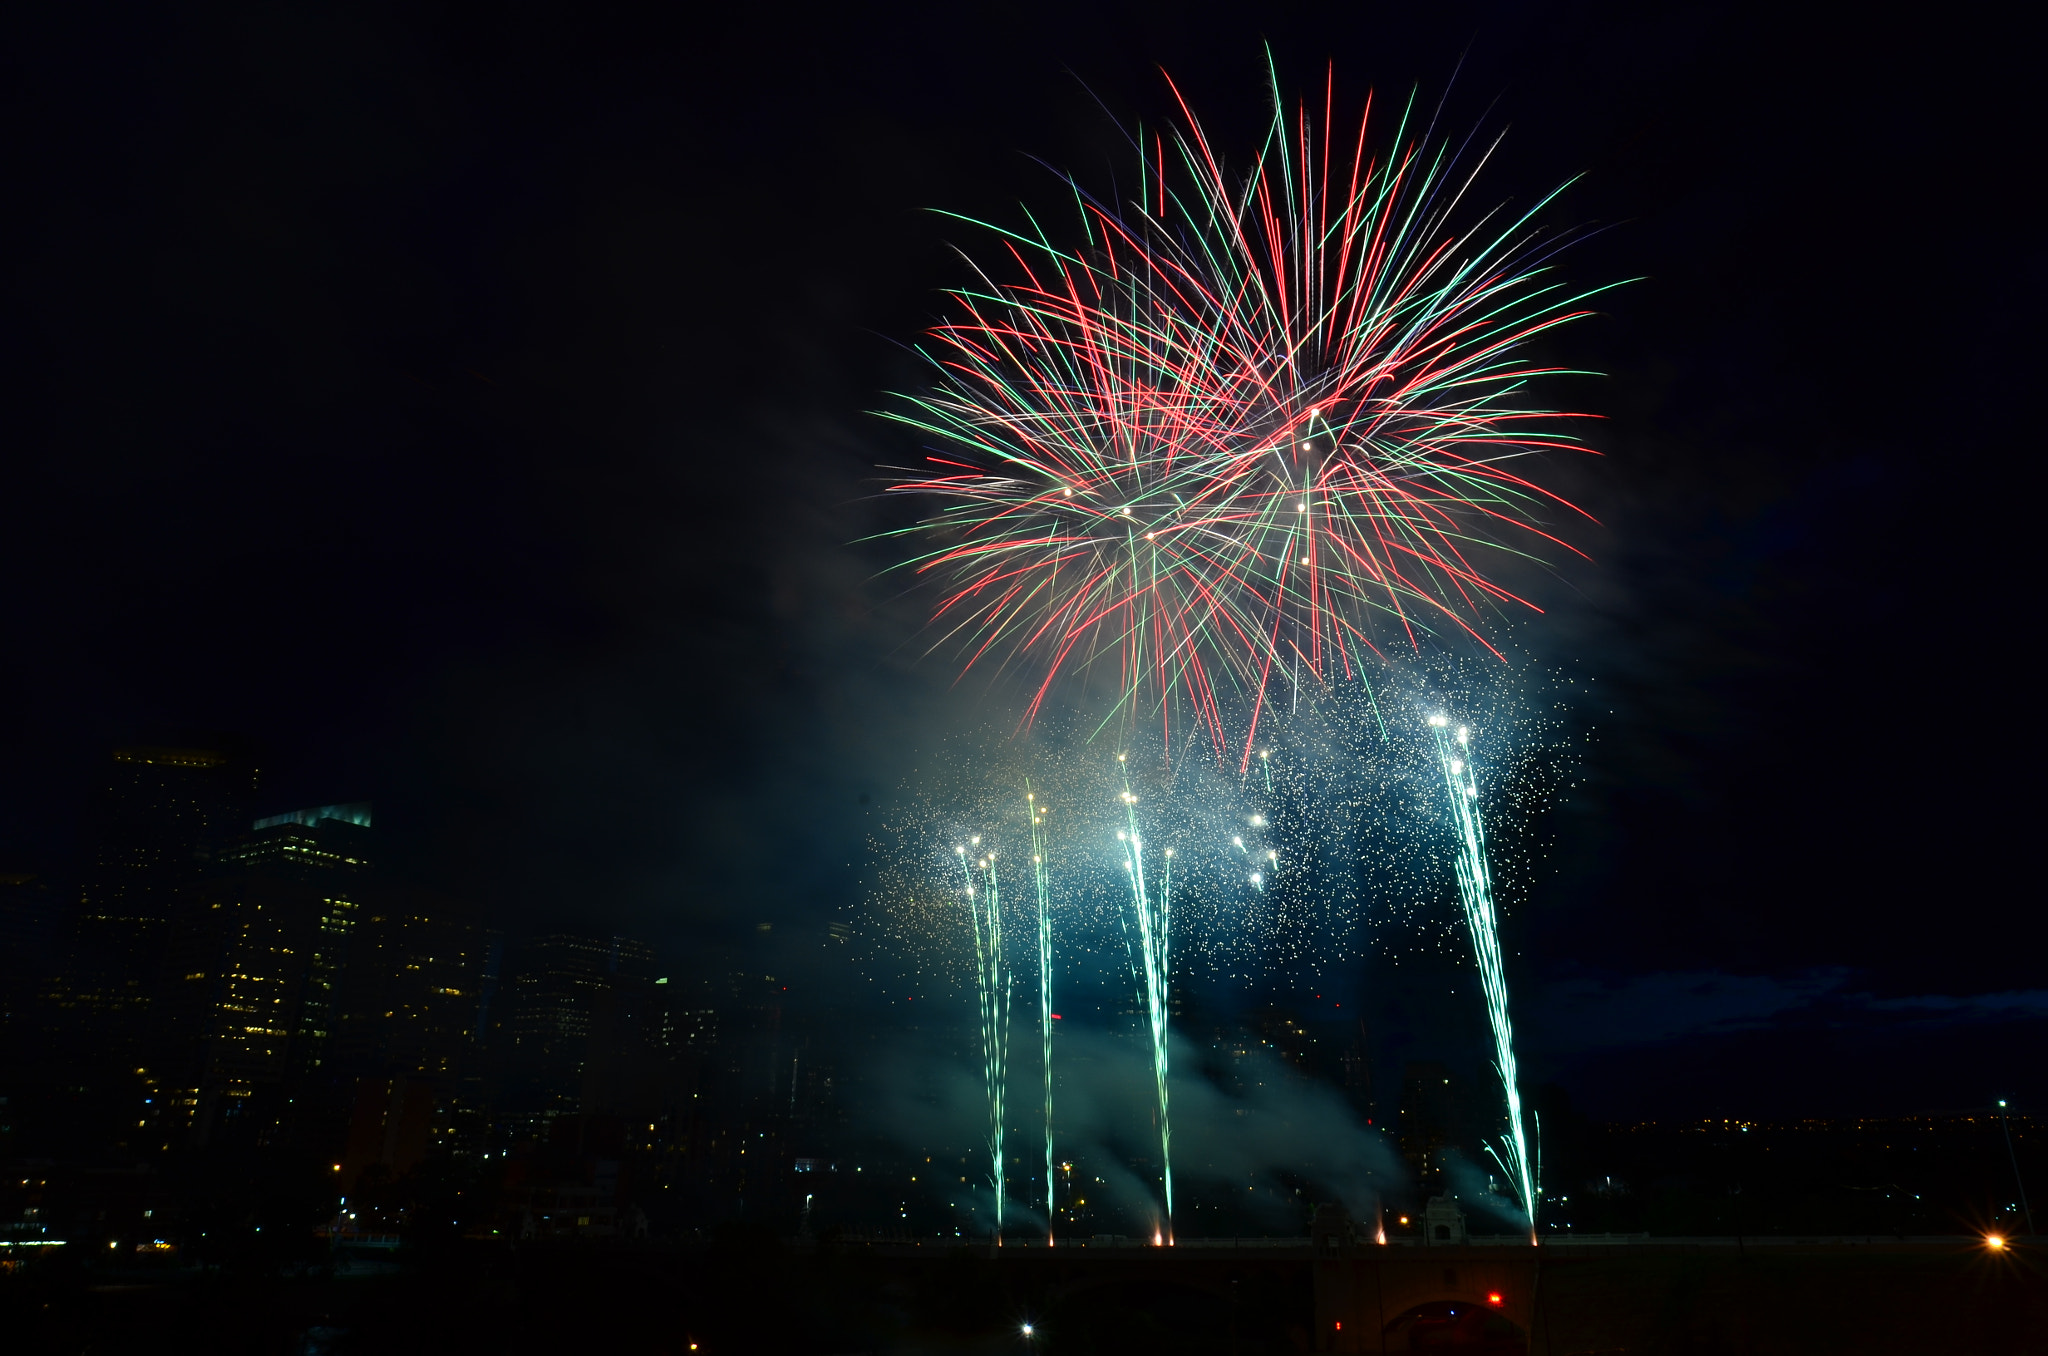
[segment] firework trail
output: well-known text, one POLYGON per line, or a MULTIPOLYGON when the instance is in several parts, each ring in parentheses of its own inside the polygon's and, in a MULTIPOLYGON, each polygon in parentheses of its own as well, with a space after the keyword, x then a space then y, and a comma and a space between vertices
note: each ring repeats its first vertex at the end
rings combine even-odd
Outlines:
POLYGON ((1044 812, 1027 783, 1027 810, 1030 817, 1033 858, 1033 874, 1037 897, 1042 1057, 1044 1088, 1044 1158, 1048 1246, 1052 1246, 1055 1215, 1055 1186, 1053 1145, 1052 998, 1052 945, 1050 877, 1044 833, 1044 812))
POLYGON ((1118 205, 1070 181, 1079 215, 1071 240, 996 229, 1006 260, 952 295, 956 314, 930 332, 934 384, 888 414, 930 440, 928 464, 890 487, 937 500, 936 511, 905 533, 929 542, 905 564, 939 586, 933 625, 964 666, 1017 667, 1034 687, 1027 725, 1063 675, 1113 674, 1122 718, 1156 723, 1169 748, 1175 711, 1185 712, 1244 771, 1275 683, 1325 685, 1435 636, 1464 637, 1493 651, 1486 633, 1497 612, 1530 605, 1490 577, 1493 566, 1570 550, 1549 519, 1583 514, 1521 469, 1546 449, 1579 448, 1564 412, 1532 401, 1531 379, 1564 371, 1522 357, 1530 340, 1587 312, 1548 264, 1565 239, 1534 224, 1554 192, 1521 213, 1466 213, 1463 202, 1488 152, 1433 144, 1403 110, 1384 153, 1368 147, 1369 112, 1348 144, 1334 131, 1332 102, 1288 116, 1276 93, 1276 121, 1250 167, 1228 171, 1192 114, 1168 134, 1138 135, 1140 198, 1118 205))
MULTIPOLYGON (((984 1077, 989 1114, 988 1148, 991 1156, 990 1184, 994 1193, 994 1242, 1000 1247, 1006 1200, 1006 1180, 1004 1150, 1007 1063, 1012 975, 1006 965, 1003 941, 1003 922, 995 850, 970 855, 968 847, 955 847, 964 878, 964 896, 972 924, 984 1077)), ((982 840, 976 835, 969 844, 978 850, 982 840)))
POLYGON ((1495 1045, 1496 1070, 1502 1084, 1508 1116, 1508 1132, 1497 1145, 1488 1145, 1488 1151, 1515 1187, 1529 1220, 1531 1244, 1536 1243, 1536 1166, 1525 1131, 1498 926, 1475 768, 1471 762, 1469 729, 1461 725, 1452 736, 1445 716, 1431 715, 1429 721, 1457 833, 1456 874, 1495 1045))
MULTIPOLYGON (((1173 848, 1165 848, 1163 877, 1155 895, 1146 878, 1144 849, 1136 808, 1137 801, 1126 776, 1122 795, 1127 827, 1117 833, 1123 847, 1137 942, 1135 963, 1141 978, 1137 995, 1144 1008, 1151 1044, 1160 1140, 1164 1210, 1164 1230, 1155 1232, 1155 1242, 1173 1243, 1173 1191, 1168 1083, 1169 1067, 1168 1033, 1171 975, 1170 937, 1173 848)), ((1127 763, 1127 755, 1119 755, 1119 763, 1127 763)))

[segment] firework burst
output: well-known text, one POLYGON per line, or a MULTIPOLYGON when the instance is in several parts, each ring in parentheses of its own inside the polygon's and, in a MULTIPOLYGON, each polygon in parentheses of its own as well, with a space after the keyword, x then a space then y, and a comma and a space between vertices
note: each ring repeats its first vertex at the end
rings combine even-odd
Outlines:
POLYGON ((1502 561, 1572 551, 1554 521, 1584 515, 1531 478, 1536 454, 1577 447, 1569 413, 1533 402, 1531 379, 1568 370, 1531 363, 1526 348, 1541 333, 1587 313, 1549 264, 1564 239, 1534 222, 1554 193, 1521 212, 1469 213, 1468 193, 1486 154, 1433 143, 1404 110, 1384 154, 1369 147, 1370 105, 1354 136, 1338 141, 1329 95, 1320 113, 1277 114, 1265 145, 1246 169, 1230 171, 1184 103, 1179 127, 1137 139, 1141 188, 1136 202, 1103 201, 1077 185, 1074 239, 998 230, 1004 260, 952 295, 956 312, 929 335, 935 383, 888 414, 928 439, 929 461, 890 488, 936 500, 936 510, 907 532, 925 543, 906 566, 937 582, 937 643, 957 646, 963 668, 1016 666, 1033 684, 1027 724, 1063 676, 1113 672, 1124 718, 1157 721, 1170 746, 1175 711, 1185 712, 1245 768, 1274 685, 1327 684, 1441 634, 1482 644, 1504 610, 1530 605, 1493 578, 1502 561))

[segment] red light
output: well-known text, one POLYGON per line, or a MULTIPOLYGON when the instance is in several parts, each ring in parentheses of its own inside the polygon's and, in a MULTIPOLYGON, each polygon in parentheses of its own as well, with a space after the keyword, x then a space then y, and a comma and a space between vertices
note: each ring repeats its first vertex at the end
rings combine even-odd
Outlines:
POLYGON ((1337 1321, 1334 1325, 1335 1331, 1341 1331, 1342 1327, 1341 1321, 1337 1321))
POLYGON ((1503 1297, 1501 1293, 1497 1292, 1489 1292, 1487 1296, 1487 1301, 1490 1306, 1500 1306, 1503 1302, 1503 1297))
POLYGON ((1061 1014, 1055 1013, 1050 1014, 1052 1020, 1061 1020, 1061 1014))

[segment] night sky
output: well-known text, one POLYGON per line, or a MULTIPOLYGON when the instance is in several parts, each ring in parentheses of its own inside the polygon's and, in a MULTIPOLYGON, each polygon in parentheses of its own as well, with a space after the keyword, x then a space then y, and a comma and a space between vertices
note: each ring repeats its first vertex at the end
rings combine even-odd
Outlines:
POLYGON ((602 20, 595 6, 18 7, 0 24, 0 97, 7 101, 0 630, 0 869, 69 872, 89 784, 112 744, 244 737, 263 751, 266 809, 368 798, 393 871, 477 903, 500 927, 619 930, 654 940, 678 968, 780 965, 828 1000, 851 975, 818 958, 823 924, 859 898, 869 817, 947 731, 1003 719, 1005 699, 921 657, 919 600, 880 580, 878 466, 918 455, 902 432, 866 413, 918 378, 906 349, 964 273, 943 208, 1004 221, 1059 194, 1043 163, 1102 179, 1122 163, 1116 124, 1167 114, 1166 67, 1225 145, 1248 151, 1265 119, 1264 42, 1297 94, 1334 62, 1340 106, 1419 87, 1453 126, 1508 131, 1484 185, 1517 202, 1583 172, 1553 218, 1594 232, 1566 261, 1575 281, 1638 277, 1558 351, 1611 377, 1575 389, 1605 457, 1557 472, 1603 524, 1548 594, 1533 645, 1588 693, 1571 719, 1579 782, 1537 825, 1553 865, 1508 924, 1528 1070, 1600 1116, 1847 1114, 2048 1102, 2048 1009, 2032 784, 2036 422, 2048 254, 2035 205, 2040 111, 2021 33, 1953 14, 1895 27, 1881 11, 1614 5, 1105 6, 668 10, 661 23, 602 20))

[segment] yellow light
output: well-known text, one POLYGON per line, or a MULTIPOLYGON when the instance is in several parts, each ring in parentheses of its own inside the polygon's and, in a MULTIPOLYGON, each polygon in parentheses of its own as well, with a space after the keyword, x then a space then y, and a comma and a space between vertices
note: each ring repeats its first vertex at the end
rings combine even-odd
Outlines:
POLYGON ((2006 1240, 2002 1235, 1992 1234, 1986 1237, 1986 1246, 1994 1251, 2003 1250, 2006 1246, 2006 1240))

